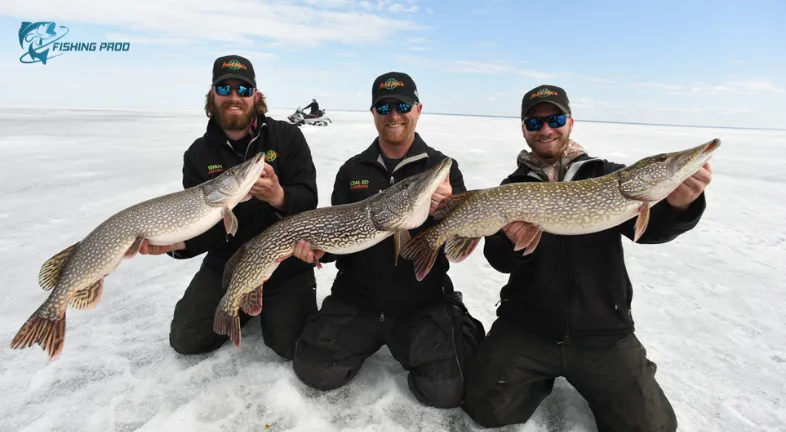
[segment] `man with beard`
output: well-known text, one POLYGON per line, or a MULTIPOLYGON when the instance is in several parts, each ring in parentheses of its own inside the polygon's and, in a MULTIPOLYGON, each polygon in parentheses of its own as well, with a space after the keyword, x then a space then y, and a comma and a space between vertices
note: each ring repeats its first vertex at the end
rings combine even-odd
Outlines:
MULTIPOLYGON (((305 384, 320 390, 329 390, 345 385, 357 375, 366 359, 386 344, 395 359, 408 371, 408 386, 418 401, 426 405, 441 408, 457 407, 461 401, 464 385, 462 370, 466 356, 484 336, 483 325, 469 314, 447 273, 449 265, 444 252, 440 253, 429 276, 421 282, 417 281, 412 262, 402 259, 395 262, 394 238, 389 238, 370 248, 349 255, 329 256, 322 251, 312 251, 309 242, 300 241, 293 254, 308 263, 335 261, 338 272, 329 295, 323 302, 320 311, 308 318, 297 347, 293 364, 295 373, 305 384)), ((427 145, 415 130, 423 107, 415 83, 409 75, 391 71, 375 79, 372 88, 371 112, 378 134, 369 147, 345 162, 336 175, 331 204, 338 205, 361 201, 405 178, 426 171, 448 157, 427 145)), ((452 194, 466 190, 458 164, 454 159, 448 179, 432 195, 430 216, 441 201, 452 194)), ((430 217, 421 227, 410 231, 412 237, 437 222, 430 217)))
MULTIPOLYGON (((265 153, 266 168, 251 190, 253 198, 236 206, 234 211, 239 227, 235 236, 227 235, 222 221, 204 234, 187 241, 167 246, 142 245, 141 253, 156 255, 166 253, 175 258, 187 259, 207 252, 201 266, 175 307, 170 332, 170 345, 181 354, 203 353, 219 348, 229 337, 213 332, 213 321, 216 308, 225 291, 222 282, 223 269, 227 261, 239 247, 282 217, 313 209, 317 206, 316 172, 309 147, 300 130, 287 122, 266 117, 267 108, 264 95, 257 90, 253 66, 247 59, 236 55, 228 55, 214 61, 212 86, 206 97, 205 111, 209 119, 205 134, 193 142, 184 155, 183 186, 189 188, 215 177, 261 152, 265 153)), ((265 344, 285 359, 292 359, 295 343, 307 315, 317 310, 314 266, 295 258, 284 261, 265 285, 260 321, 265 344)), ((241 311, 241 326, 251 318, 241 311)))
MULTIPOLYGON (((676 414, 655 378, 656 365, 646 357, 646 351, 635 335, 631 310, 632 288, 624 261, 622 236, 633 239, 635 218, 614 228, 587 235, 563 236, 542 233, 533 252, 527 255, 514 251, 514 245, 531 237, 533 226, 523 222, 513 222, 498 233, 485 239, 484 255, 497 271, 510 274, 508 282, 501 290, 498 317, 475 354, 467 361, 464 409, 480 426, 493 427, 526 422, 544 398, 549 395, 556 377, 563 376, 587 401, 594 415, 599 432, 676 431, 676 414)), ((543 84, 526 93, 521 108, 522 132, 531 151, 523 150, 517 158, 518 169, 501 183, 526 182, 573 181, 599 177, 620 169, 623 165, 588 156, 582 147, 570 138, 574 123, 568 98, 563 88, 543 84)), ((651 208, 647 230, 638 242, 642 244, 667 243, 697 226, 705 208, 704 189, 711 181, 711 167, 707 163, 695 175, 688 179, 663 201, 651 208)))

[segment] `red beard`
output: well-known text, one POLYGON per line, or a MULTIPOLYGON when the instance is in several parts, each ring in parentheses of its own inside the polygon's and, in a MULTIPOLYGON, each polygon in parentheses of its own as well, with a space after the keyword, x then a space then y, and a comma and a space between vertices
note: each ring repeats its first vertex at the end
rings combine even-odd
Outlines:
POLYGON ((228 109, 233 106, 243 109, 245 105, 228 101, 220 106, 218 114, 218 120, 222 129, 232 131, 238 131, 247 129, 251 124, 254 118, 254 106, 249 107, 241 113, 229 113, 228 109))

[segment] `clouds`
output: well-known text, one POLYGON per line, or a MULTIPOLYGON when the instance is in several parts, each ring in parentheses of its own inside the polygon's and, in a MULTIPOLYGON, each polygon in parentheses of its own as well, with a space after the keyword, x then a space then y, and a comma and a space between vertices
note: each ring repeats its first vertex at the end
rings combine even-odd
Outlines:
POLYGON ((2 2, 0 13, 24 20, 39 16, 74 24, 83 23, 122 27, 130 38, 174 41, 190 40, 195 41, 250 43, 256 39, 288 45, 328 44, 336 42, 350 44, 367 44, 377 42, 395 33, 415 31, 419 26, 409 17, 398 16, 403 12, 416 12, 419 8, 413 1, 395 2, 380 1, 376 3, 341 0, 308 0, 297 2, 285 0, 264 2, 249 0, 228 0, 218 3, 213 0, 172 0, 165 2, 157 0, 137 0, 121 5, 93 0, 78 0, 59 2, 43 0, 32 2, 2 2))

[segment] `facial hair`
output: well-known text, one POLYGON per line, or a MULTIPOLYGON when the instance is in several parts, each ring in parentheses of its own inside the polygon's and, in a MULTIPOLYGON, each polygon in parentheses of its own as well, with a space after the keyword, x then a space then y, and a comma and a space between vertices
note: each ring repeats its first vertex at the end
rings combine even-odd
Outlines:
POLYGON ((238 131, 247 129, 253 120, 254 116, 254 105, 248 106, 244 104, 231 101, 226 101, 219 107, 217 115, 219 123, 222 129, 230 131, 238 131), (234 106, 244 110, 240 113, 229 113, 229 108, 234 106))

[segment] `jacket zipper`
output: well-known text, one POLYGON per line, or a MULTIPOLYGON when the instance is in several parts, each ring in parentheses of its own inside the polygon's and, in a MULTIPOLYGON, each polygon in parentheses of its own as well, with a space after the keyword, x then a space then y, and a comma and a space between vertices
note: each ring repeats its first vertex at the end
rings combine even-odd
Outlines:
MULTIPOLYGON (((419 155, 408 158, 406 158, 394 168, 389 178, 389 185, 395 184, 395 178, 394 174, 401 168, 423 158, 428 158, 428 154, 424 153, 419 154, 419 155)), ((384 300, 385 292, 380 293, 380 299, 379 303, 380 313, 380 322, 384 322, 385 318, 384 310, 385 298, 384 300)), ((388 173, 387 167, 384 164, 381 159, 381 153, 377 160, 377 165, 381 167, 387 175, 388 173)))

